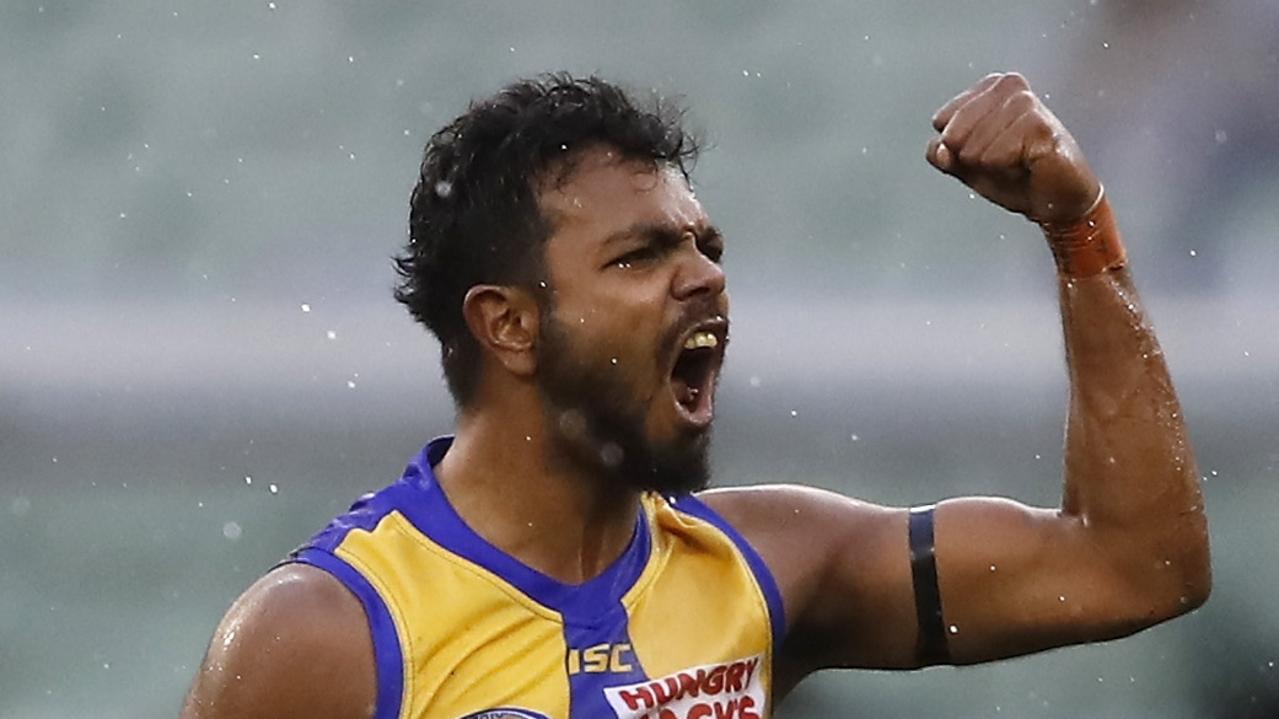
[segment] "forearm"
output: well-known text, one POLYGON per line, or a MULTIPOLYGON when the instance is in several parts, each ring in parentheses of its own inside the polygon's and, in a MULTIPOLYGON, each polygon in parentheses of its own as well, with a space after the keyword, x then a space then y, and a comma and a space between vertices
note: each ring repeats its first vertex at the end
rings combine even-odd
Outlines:
POLYGON ((1159 344, 1143 310, 1127 268, 1118 268, 1081 278, 1058 279, 1070 384, 1070 396, 1066 437, 1064 514, 1079 519, 1104 555, 1143 578, 1150 572, 1161 591, 1199 601, 1208 593, 1209 577, 1206 525, 1193 452, 1186 437, 1184 418, 1159 344))

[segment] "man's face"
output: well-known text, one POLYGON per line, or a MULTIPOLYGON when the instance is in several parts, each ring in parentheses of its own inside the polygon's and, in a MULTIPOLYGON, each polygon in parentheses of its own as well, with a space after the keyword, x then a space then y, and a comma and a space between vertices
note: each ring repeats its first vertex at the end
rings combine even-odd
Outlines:
POLYGON ((580 461, 635 488, 677 493, 704 488, 709 476, 707 460, 714 394, 728 334, 728 299, 719 260, 724 244, 678 170, 618 159, 617 152, 602 147, 585 149, 565 183, 546 185, 539 202, 555 228, 546 245, 545 258, 552 299, 538 342, 538 380, 560 442, 580 461))

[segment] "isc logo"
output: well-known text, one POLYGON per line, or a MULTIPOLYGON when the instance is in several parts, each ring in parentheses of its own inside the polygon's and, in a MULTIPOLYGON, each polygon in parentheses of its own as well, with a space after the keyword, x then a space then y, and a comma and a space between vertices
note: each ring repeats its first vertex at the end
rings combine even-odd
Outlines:
POLYGON ((629 643, 602 643, 582 649, 569 648, 566 661, 569 675, 581 673, 601 673, 605 672, 620 673, 633 671, 633 650, 629 643))

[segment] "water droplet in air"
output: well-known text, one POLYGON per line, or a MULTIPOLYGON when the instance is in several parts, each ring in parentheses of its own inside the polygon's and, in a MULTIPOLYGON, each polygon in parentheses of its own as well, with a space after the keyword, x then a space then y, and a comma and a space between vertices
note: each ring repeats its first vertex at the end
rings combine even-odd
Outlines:
POLYGON ((958 633, 959 630, 956 624, 951 624, 948 628, 949 633, 953 635, 958 633))
POLYGON ((1192 257, 1196 257, 1197 255, 1197 251, 1193 249, 1189 250, 1189 256, 1192 257))
POLYGON ((989 566, 989 571, 993 573, 997 571, 997 567, 994 563, 989 566))
POLYGON ((331 340, 335 340, 337 336, 336 331, 332 330, 327 330, 326 335, 327 339, 331 340))
POLYGON ((268 487, 270 494, 278 494, 279 490, 277 484, 272 483, 268 487))
POLYGON ((790 412, 790 416, 792 417, 796 417, 799 415, 798 414, 797 410, 792 409, 790 412))
POLYGON ((447 181, 441 180, 435 184, 434 189, 437 196, 443 199, 450 197, 453 190, 453 187, 451 183, 447 181))
POLYGON ((234 541, 239 539, 242 534, 242 530, 239 524, 233 521, 228 521, 223 525, 222 532, 225 538, 234 541))
POLYGON ((754 388, 757 388, 761 386, 762 382, 761 378, 758 376, 751 376, 748 381, 749 385, 754 388))
POLYGON ((619 466, 624 458, 624 452, 620 446, 612 442, 608 442, 603 445, 600 451, 600 458, 604 465, 611 468, 619 466))
POLYGON ((851 434, 850 436, 850 440, 854 442, 856 442, 860 440, 860 436, 857 434, 851 434))
POLYGON ((1225 144, 1228 140, 1228 133, 1223 129, 1217 129, 1214 134, 1214 139, 1217 144, 1225 144))
POLYGON ((349 389, 353 389, 356 387, 356 383, 351 380, 346 381, 346 385, 349 389))
POLYGON ((248 475, 247 474, 244 478, 244 480, 246 485, 252 485, 252 477, 248 475))
POLYGON ((306 303, 302 303, 300 306, 301 311, 308 314, 311 310, 311 306, 306 303))
POLYGON ((277 9, 277 4, 274 2, 267 2, 266 6, 268 10, 273 11, 277 9))
POLYGON ((613 365, 617 365, 619 361, 617 357, 612 357, 609 362, 613 365))

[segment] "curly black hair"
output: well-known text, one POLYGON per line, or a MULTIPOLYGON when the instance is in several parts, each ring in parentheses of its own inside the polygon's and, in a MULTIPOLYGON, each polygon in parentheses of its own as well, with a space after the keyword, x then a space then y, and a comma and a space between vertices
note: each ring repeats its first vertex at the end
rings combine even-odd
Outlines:
POLYGON ((399 280, 393 296, 441 342, 443 372, 456 404, 464 408, 474 395, 481 364, 480 348, 463 319, 462 304, 467 291, 476 284, 506 284, 530 288, 545 302, 548 296, 536 286, 543 278, 543 248, 554 222, 539 209, 538 190, 546 183, 561 184, 573 171, 574 150, 605 143, 625 158, 675 166, 687 177, 699 149, 696 140, 682 128, 682 112, 654 95, 651 108, 641 108, 622 88, 593 76, 583 78, 557 73, 516 81, 486 100, 471 103, 466 112, 435 133, 426 145, 419 178, 410 198, 409 239, 402 252, 393 258, 399 280))

